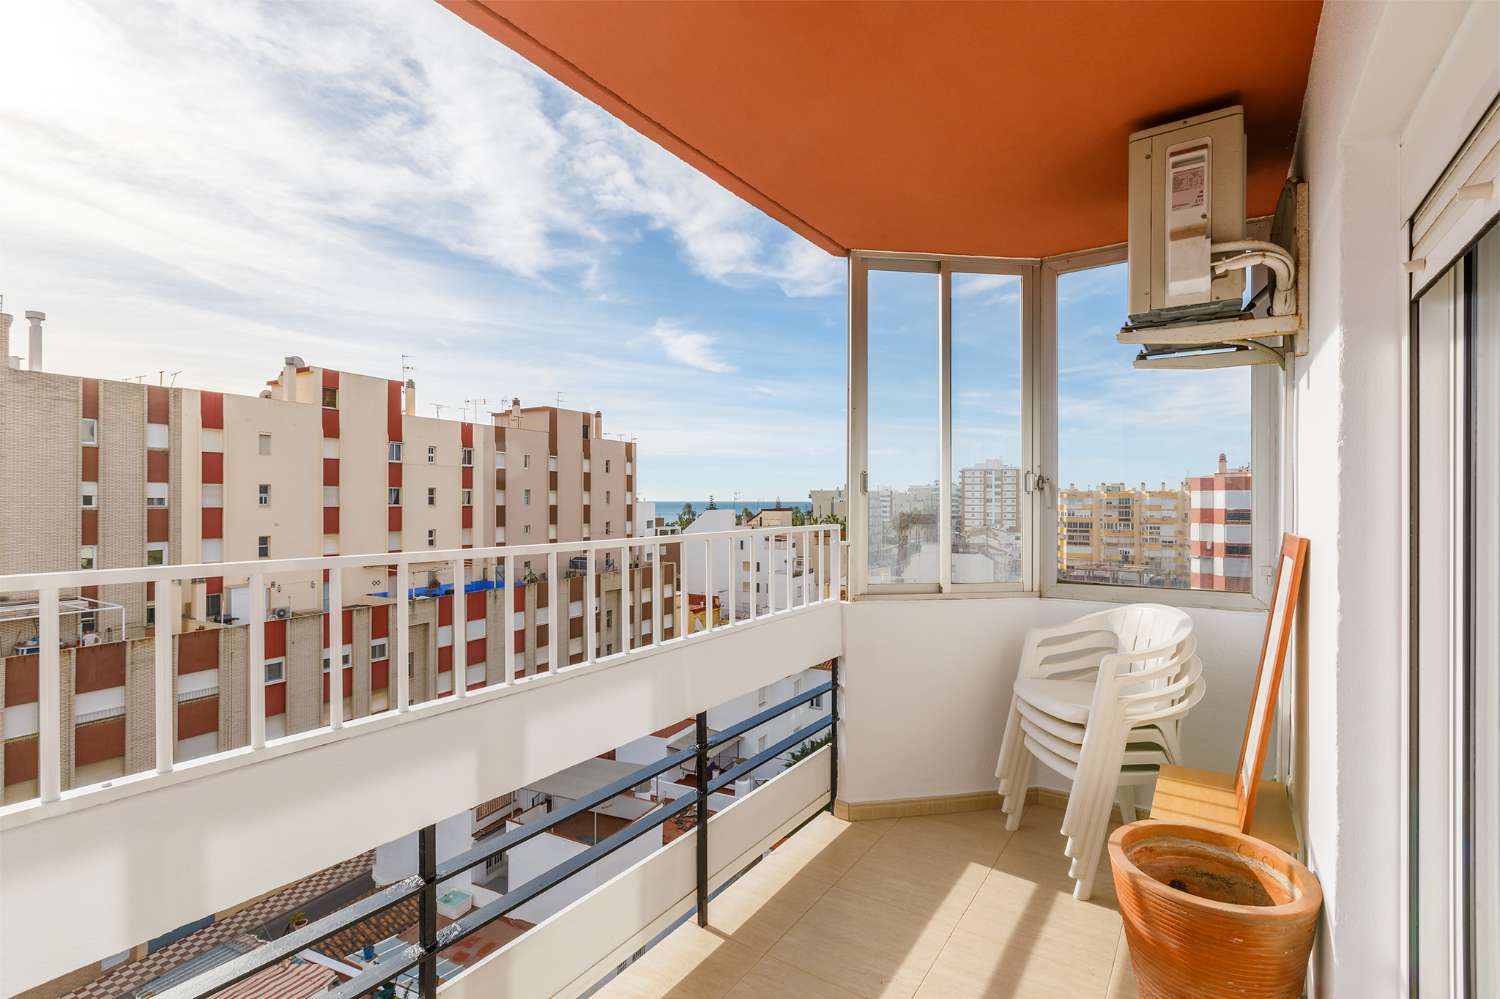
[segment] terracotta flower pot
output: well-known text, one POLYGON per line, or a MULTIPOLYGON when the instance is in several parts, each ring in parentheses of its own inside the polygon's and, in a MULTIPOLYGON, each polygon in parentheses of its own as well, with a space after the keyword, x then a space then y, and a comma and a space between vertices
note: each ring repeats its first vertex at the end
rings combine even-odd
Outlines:
POLYGON ((1267 843, 1245 835, 1192 824, 1143 821, 1121 827, 1112 834, 1107 846, 1139 994, 1143 999, 1299 997, 1322 902, 1321 888, 1315 876, 1294 858, 1267 843))

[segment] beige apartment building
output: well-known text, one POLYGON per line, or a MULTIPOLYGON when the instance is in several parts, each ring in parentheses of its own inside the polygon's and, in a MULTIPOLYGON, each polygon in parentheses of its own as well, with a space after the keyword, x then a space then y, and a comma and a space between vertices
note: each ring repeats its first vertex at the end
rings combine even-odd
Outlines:
MULTIPOLYGON (((165 564, 225 563, 328 554, 371 554, 633 537, 636 445, 604 437, 602 414, 512 403, 487 424, 418 416, 414 383, 343 372, 290 358, 258 397, 63 375, 39 370, 42 314, 28 313, 33 347, 29 371, 12 361, 0 369, 0 480, 25 484, 0 511, 0 574, 165 564)), ((153 629, 158 613, 175 614, 179 760, 244 745, 249 593, 246 577, 204 575, 181 588, 181 607, 158 608, 153 584, 87 587, 66 595, 64 689, 72 724, 63 749, 69 786, 132 771, 151 762, 153 629)), ((452 564, 436 562, 411 571, 411 657, 407 665, 415 700, 453 692, 454 641, 465 642, 469 687, 503 679, 503 636, 513 626, 517 675, 551 669, 552 626, 564 617, 548 606, 547 559, 519 558, 508 587, 493 559, 472 560, 464 583, 468 625, 464 636, 454 636, 452 564)), ((331 686, 323 572, 266 577, 267 736, 295 733, 327 722, 331 686)), ((393 571, 375 557, 369 566, 342 573, 344 718, 379 712, 389 704, 393 571)), ((0 765, 8 798, 23 792, 36 773, 36 606, 23 600, 0 604, 0 765)), ((602 655, 651 640, 652 565, 605 550, 597 556, 597 638, 602 655)), ((558 598, 566 598, 566 632, 556 637, 559 661, 584 659, 583 562, 565 552, 559 556, 558 598)), ((663 638, 673 636, 677 546, 663 549, 663 638)), ((0 357, 8 357, 12 316, 0 314, 0 357)))
POLYGON ((1058 490, 1058 529, 1057 552, 1059 578, 1074 581, 1173 586, 1188 586, 1188 492, 1184 489, 1171 489, 1164 483, 1157 489, 1150 489, 1143 483, 1137 488, 1113 482, 1094 489, 1067 488, 1058 490))

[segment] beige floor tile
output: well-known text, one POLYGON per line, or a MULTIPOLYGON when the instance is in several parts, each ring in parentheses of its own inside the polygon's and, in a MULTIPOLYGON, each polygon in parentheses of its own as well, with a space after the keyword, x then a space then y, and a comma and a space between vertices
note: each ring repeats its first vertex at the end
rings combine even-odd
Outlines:
POLYGON ((767 958, 757 963, 728 995, 727 999, 820 999, 857 999, 856 994, 782 962, 767 958))
POLYGON ((1121 918, 1111 906, 1100 900, 1078 901, 1059 883, 1039 882, 996 869, 984 881, 958 924, 959 929, 985 937, 1000 945, 1029 944, 1052 953, 1054 941, 1063 948, 1062 954, 1085 951, 1103 960, 1112 958, 1121 934, 1121 918))
POLYGON ((1040 954, 1027 945, 999 946, 986 937, 956 930, 946 943, 917 992, 918 999, 970 999, 974 997, 1081 997, 1088 996, 1103 997, 1108 986, 1112 953, 1097 962, 1060 960, 1040 954))
POLYGON ((736 943, 748 948, 758 955, 764 954, 830 887, 828 883, 812 877, 802 876, 790 866, 776 867, 763 862, 752 868, 709 903, 710 925, 736 943))
MULTIPOLYGON (((993 865, 995 869, 1069 894, 1073 891, 1074 883, 1068 873, 1072 862, 1064 853, 1066 839, 1056 836, 1047 848, 1040 847, 1034 840, 1023 839, 1019 831, 1007 844, 993 865)), ((1116 904, 1112 877, 1108 864, 1108 859, 1105 855, 1100 858, 1089 903, 1113 908, 1116 904)))
POLYGON ((861 997, 908 997, 912 995, 952 929, 952 920, 931 921, 927 915, 897 908, 833 886, 771 950, 770 957, 825 979, 836 978, 839 985, 861 997))
POLYGON ((1107 995, 1108 999, 1139 999, 1128 947, 1122 932, 1121 938, 1118 944, 1107 995))
POLYGON ((776 848, 762 863, 770 868, 796 873, 832 884, 845 874, 861 856, 895 825, 896 820, 870 820, 851 823, 826 814, 819 816, 776 848))
POLYGON ((913 913, 928 916, 950 926, 958 920, 991 871, 989 864, 995 857, 987 848, 956 852, 933 849, 930 844, 903 839, 897 829, 891 832, 864 854, 837 884, 841 888, 913 913))
POLYGON ((908 844, 928 852, 944 853, 991 863, 1012 835, 1005 829, 1004 814, 996 810, 899 819, 881 840, 908 844))
POLYGON ((683 925, 649 951, 597 994, 608 999, 719 999, 727 994, 757 961, 756 952, 724 938, 713 930, 698 927, 694 921, 683 925))

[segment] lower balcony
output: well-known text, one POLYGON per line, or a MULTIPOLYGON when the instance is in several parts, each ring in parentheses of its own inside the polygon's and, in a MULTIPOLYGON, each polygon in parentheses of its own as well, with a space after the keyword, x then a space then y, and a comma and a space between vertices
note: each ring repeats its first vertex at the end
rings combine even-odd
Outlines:
POLYGON ((1034 803, 1017 831, 1007 833, 1002 812, 991 810, 849 823, 823 813, 711 900, 705 928, 688 921, 596 993, 602 999, 767 999, 771 997, 964 999, 968 997, 1135 997, 1136 991, 1112 888, 1103 885, 1089 902, 1074 901, 1057 833, 1061 809, 1034 803))

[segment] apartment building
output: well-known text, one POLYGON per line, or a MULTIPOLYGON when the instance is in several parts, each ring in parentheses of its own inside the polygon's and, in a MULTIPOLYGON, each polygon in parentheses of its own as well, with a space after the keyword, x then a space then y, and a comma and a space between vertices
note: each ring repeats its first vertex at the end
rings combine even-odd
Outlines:
MULTIPOLYGON (((0 509, 0 573, 207 563, 634 537, 635 444, 603 437, 603 415, 512 402, 486 424, 419 416, 415 384, 318 367, 291 356, 258 396, 79 377, 40 370, 43 313, 29 313, 32 366, 0 368, 0 477, 28 485, 0 509)), ((180 584, 178 606, 158 607, 155 583, 85 587, 65 595, 61 636, 71 722, 63 749, 66 786, 84 785, 151 765, 153 629, 160 613, 174 615, 178 760, 245 745, 250 589, 245 575, 207 575, 180 584)), ((464 642, 468 687, 503 679, 506 629, 513 631, 517 676, 549 670, 554 656, 547 562, 518 557, 510 586, 493 558, 472 560, 461 583, 467 610, 465 635, 455 637, 452 563, 419 564, 411 574, 408 675, 418 701, 454 691, 455 642, 464 642)), ((330 711, 329 570, 309 570, 266 577, 265 627, 267 736, 273 738, 326 724, 330 711)), ((393 572, 377 559, 367 567, 341 570, 343 718, 382 712, 391 704, 393 572)), ((28 794, 36 773, 37 604, 22 598, 0 605, 3 777, 7 798, 28 794)), ((606 548, 596 556, 596 642, 602 655, 650 640, 655 566, 606 548)), ((557 596, 568 612, 555 657, 565 663, 584 659, 584 559, 559 557, 557 596)), ((662 549, 663 637, 675 634, 676 549, 662 549)), ((0 356, 9 357, 10 315, 0 315, 0 356)))
POLYGON ((1154 490, 1142 483, 1133 488, 1122 483, 1108 483, 1093 489, 1080 489, 1072 485, 1058 491, 1058 526, 1057 553, 1059 578, 1071 581, 1178 587, 1188 586, 1187 536, 1188 498, 1185 489, 1171 489, 1164 483, 1154 490))
POLYGON ((981 533, 991 529, 1015 531, 1019 525, 1020 469, 999 459, 988 459, 975 465, 960 470, 958 488, 958 516, 954 519, 962 533, 981 533))
POLYGON ((1252 479, 1250 466, 1230 468, 1225 454, 1220 453, 1215 474, 1189 478, 1187 486, 1191 492, 1190 541, 1191 582, 1194 588, 1236 592, 1250 592, 1252 583, 1252 479))
POLYGON ((832 518, 847 519, 847 502, 843 486, 835 489, 819 490, 811 490, 809 495, 812 516, 815 521, 826 522, 832 518))

